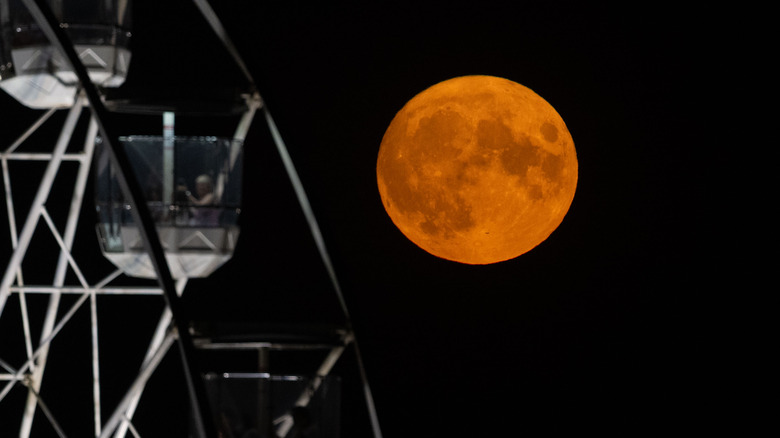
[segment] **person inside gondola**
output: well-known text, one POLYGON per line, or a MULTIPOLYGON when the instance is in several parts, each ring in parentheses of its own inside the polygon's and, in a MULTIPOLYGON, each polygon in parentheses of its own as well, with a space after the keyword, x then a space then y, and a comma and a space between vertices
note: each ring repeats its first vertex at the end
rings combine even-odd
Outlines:
POLYGON ((189 201, 192 206, 192 215, 191 224, 198 226, 218 226, 219 209, 212 207, 216 202, 213 179, 208 175, 204 174, 197 177, 195 181, 196 187, 196 196, 189 192, 186 193, 189 201))
POLYGON ((195 181, 196 185, 196 191, 197 197, 193 196, 191 192, 186 193, 191 204, 198 206, 206 206, 214 203, 214 186, 212 178, 208 175, 204 174, 197 177, 195 181))

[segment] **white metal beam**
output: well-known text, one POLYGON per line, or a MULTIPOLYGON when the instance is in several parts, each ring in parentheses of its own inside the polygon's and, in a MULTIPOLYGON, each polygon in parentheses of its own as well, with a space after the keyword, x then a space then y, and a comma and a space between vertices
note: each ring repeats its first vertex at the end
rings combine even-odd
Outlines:
POLYGON ((13 143, 4 151, 4 154, 9 154, 13 152, 48 119, 51 115, 55 113, 57 109, 55 108, 51 108, 38 119, 13 143))
POLYGON ((54 150, 52 158, 48 164, 24 225, 20 234, 18 244, 12 255, 0 284, 0 317, 10 292, 10 288, 27 250, 34 231, 42 212, 44 204, 48 197, 55 177, 59 169, 65 151, 69 143, 83 106, 83 98, 77 98, 75 104, 70 110, 54 150))
MULTIPOLYGON (((78 154, 80 158, 80 166, 77 174, 69 211, 63 235, 63 240, 68 252, 72 248, 89 172, 97 134, 97 125, 94 119, 90 119, 82 154, 78 154)), ((36 400, 32 391, 39 392, 48 356, 48 346, 45 346, 38 359, 32 376, 31 391, 28 397, 20 431, 20 438, 29 438, 35 412, 36 400)), ((55 289, 50 293, 49 301, 41 333, 41 342, 49 336, 53 329, 60 300, 61 293, 55 289)), ((63 249, 60 254, 56 268, 53 284, 54 288, 63 287, 67 268, 67 258, 63 249)), ((79 293, 83 293, 83 289, 79 289, 79 293)))
MULTIPOLYGON (((161 316, 143 361, 141 369, 145 369, 152 360, 155 353, 163 342, 172 322, 172 313, 167 306, 161 316)), ((138 385, 129 402, 120 424, 114 437, 117 438, 124 438, 128 429, 131 425, 130 421, 132 420, 143 392, 145 385, 138 385)), ((185 277, 178 280, 176 284, 176 291, 179 296, 182 295, 187 283, 188 279, 185 277)))
POLYGON ((115 431, 119 424, 125 416, 124 414, 138 391, 145 386, 147 382, 174 342, 176 337, 175 331, 171 328, 159 346, 149 360, 142 369, 116 409, 104 426, 101 434, 98 438, 109 438, 111 434, 115 431))

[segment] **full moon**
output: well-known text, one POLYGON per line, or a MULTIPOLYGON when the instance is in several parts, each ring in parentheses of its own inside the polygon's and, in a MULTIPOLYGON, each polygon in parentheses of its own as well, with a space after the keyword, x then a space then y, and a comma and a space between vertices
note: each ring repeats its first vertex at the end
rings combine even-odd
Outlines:
POLYGON ((397 113, 384 134, 377 159, 377 183, 382 202, 390 218, 404 235, 422 249, 443 259, 469 264, 489 264, 512 259, 529 251, 545 240, 562 222, 574 198, 578 176, 578 163, 572 138, 562 118, 550 104, 527 87, 506 79, 490 76, 465 76, 447 80, 434 85, 415 96, 397 113))

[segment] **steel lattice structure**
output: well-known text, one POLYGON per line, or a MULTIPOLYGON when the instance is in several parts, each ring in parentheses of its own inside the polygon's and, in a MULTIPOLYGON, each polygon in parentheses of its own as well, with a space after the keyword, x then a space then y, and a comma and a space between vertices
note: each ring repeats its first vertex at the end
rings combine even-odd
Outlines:
MULTIPOLYGON (((33 152, 27 149, 37 132, 55 124, 57 109, 48 109, 9 145, 0 145, 0 159, 11 248, 0 286, 0 322, 18 307, 18 320, 0 326, 0 386, 0 412, 10 392, 21 387, 26 393, 19 429, 19 437, 29 437, 34 424, 46 421, 59 436, 68 436, 58 419, 62 413, 52 411, 41 393, 46 370, 58 364, 49 360, 49 352, 61 332, 83 308, 88 307, 90 324, 89 337, 91 371, 92 419, 95 437, 142 435, 133 425, 133 417, 147 383, 157 367, 173 345, 179 343, 195 421, 195 434, 202 436, 215 436, 197 373, 187 358, 194 345, 186 326, 187 317, 177 306, 177 299, 185 290, 187 278, 173 279, 166 265, 160 244, 131 172, 127 172, 126 159, 115 148, 113 158, 127 181, 123 187, 137 215, 136 220, 146 232, 145 245, 158 273, 157 283, 146 286, 128 286, 122 282, 123 273, 118 269, 101 278, 91 279, 79 257, 73 250, 86 193, 96 142, 99 138, 113 148, 117 138, 108 114, 76 53, 47 10, 46 1, 24 0, 52 42, 71 63, 81 85, 71 107, 58 110, 67 113, 55 139, 42 152, 37 141, 33 152), (114 406, 105 406, 101 397, 101 381, 98 297, 109 296, 163 296, 167 304, 157 322, 144 356, 138 358, 138 372, 119 403, 114 406), (21 198, 30 190, 20 191, 14 178, 16 164, 45 166, 31 200, 21 198), (25 258, 39 239, 56 245, 57 261, 52 267, 25 258), (69 203, 52 199, 52 192, 65 180, 70 183, 69 203), (23 353, 8 360, 6 349, 14 339, 23 344, 23 353), (45 295, 48 299, 43 309, 30 309, 31 295, 45 295), (40 327, 34 326, 32 312, 44 313, 40 327), (75 301, 64 306, 64 296, 73 296, 75 301), (42 282, 49 275, 52 281, 42 282)), ((381 436, 371 395, 342 294, 315 218, 287 150, 270 114, 257 93, 248 70, 230 41, 224 28, 205 0, 193 1, 249 80, 249 90, 244 96, 245 109, 233 138, 243 140, 257 112, 262 112, 289 176, 348 322, 339 345, 333 347, 317 371, 314 389, 329 372, 347 345, 354 345, 375 437, 381 436)), ((290 430, 292 419, 288 418, 277 419, 277 432, 283 436, 290 430)), ((211 348, 240 348, 247 347, 225 345, 211 348)), ((309 402, 303 393, 298 403, 309 402)))

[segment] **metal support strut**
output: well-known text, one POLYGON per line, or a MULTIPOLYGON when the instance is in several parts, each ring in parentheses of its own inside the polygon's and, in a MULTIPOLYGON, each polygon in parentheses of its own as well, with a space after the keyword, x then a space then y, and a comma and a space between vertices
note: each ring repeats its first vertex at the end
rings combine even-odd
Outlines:
MULTIPOLYGON (((297 172, 284 142, 268 109, 267 105, 263 105, 262 109, 275 144, 283 162, 286 171, 308 224, 321 258, 337 295, 341 309, 346 319, 347 327, 353 338, 353 344, 355 352, 374 438, 382 438, 382 434, 370 387, 357 340, 354 334, 350 315, 336 274, 317 221, 297 172)), ((253 77, 215 12, 210 6, 207 0, 193 0, 219 39, 230 54, 252 88, 258 100, 260 99, 253 77)))
POLYGON ((181 305, 176 294, 174 281, 164 255, 163 249, 139 184, 136 179, 125 151, 120 145, 111 118, 87 72, 77 55, 67 35, 59 25, 46 0, 23 0, 31 14, 51 43, 63 54, 78 78, 90 104, 92 112, 104 141, 111 153, 112 164, 116 165, 118 181, 123 193, 131 206, 131 212, 136 223, 140 225, 139 230, 146 249, 149 254, 167 304, 171 311, 178 334, 178 344, 191 403, 196 433, 201 437, 216 437, 216 433, 206 396, 205 385, 194 362, 194 348, 188 328, 189 319, 181 305))
MULTIPOLYGON (((56 111, 50 109, 1 156, 11 232, 14 251, 0 283, 0 317, 11 293, 18 293, 25 334, 27 361, 15 369, 0 359, 0 381, 9 381, 0 390, 0 402, 14 385, 24 382, 27 387, 27 399, 19 437, 24 438, 30 435, 36 408, 40 408, 59 436, 66 436, 39 394, 51 342, 78 309, 89 300, 91 328, 94 414, 94 433, 97 438, 124 437, 128 431, 138 436, 131 421, 146 383, 172 345, 178 344, 192 411, 195 437, 216 438, 216 430, 199 368, 195 362, 195 350, 189 327, 189 318, 179 299, 187 281, 174 282, 152 217, 125 151, 119 142, 112 115, 106 108, 69 38, 54 16, 47 0, 21 0, 52 45, 61 52, 80 82, 80 88, 52 154, 13 152, 56 111), (97 132, 109 150, 112 163, 117 170, 117 178, 156 274, 159 288, 105 288, 120 271, 90 286, 70 254, 97 132), (96 297, 100 294, 158 294, 163 296, 167 304, 137 377, 105 424, 101 424, 96 297), (60 254, 52 286, 25 285, 21 273, 22 261, 40 219, 45 221, 60 247, 60 254), (9 159, 49 161, 25 222, 17 236, 7 165, 9 159), (70 159, 81 163, 75 185, 67 222, 63 234, 58 232, 45 205, 61 163, 70 159), (38 347, 33 347, 24 294, 41 293, 50 294, 38 347), (92 113, 83 154, 65 153, 83 108, 88 106, 92 113), (59 310, 62 293, 82 294, 64 314, 59 310), (70 266, 82 287, 64 287, 65 274, 70 266)), ((286 146, 267 108, 260 97, 250 72, 207 0, 192 0, 247 79, 251 90, 245 97, 248 108, 236 132, 235 139, 243 140, 257 110, 262 111, 337 297, 346 321, 345 344, 333 349, 320 367, 312 384, 313 392, 327 375, 349 343, 353 343, 374 438, 382 438, 373 398, 347 306, 320 228, 286 146)), ((285 416, 274 422, 285 437, 293 426, 292 417, 285 416)), ((311 393, 304 393, 295 406, 308 405, 311 393)), ((231 167, 235 162, 238 148, 231 149, 231 167)))

